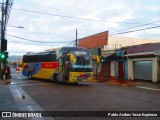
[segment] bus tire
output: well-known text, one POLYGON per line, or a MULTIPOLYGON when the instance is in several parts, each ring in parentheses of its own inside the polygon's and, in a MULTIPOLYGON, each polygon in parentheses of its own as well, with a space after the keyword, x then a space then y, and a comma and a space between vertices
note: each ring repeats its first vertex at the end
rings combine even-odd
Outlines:
POLYGON ((32 76, 30 71, 28 74, 28 78, 31 79, 32 79, 32 76))
POLYGON ((78 82, 73 83, 76 85, 78 85, 78 82))
POLYGON ((53 79, 53 80, 56 84, 58 81, 58 74, 54 74, 53 79))

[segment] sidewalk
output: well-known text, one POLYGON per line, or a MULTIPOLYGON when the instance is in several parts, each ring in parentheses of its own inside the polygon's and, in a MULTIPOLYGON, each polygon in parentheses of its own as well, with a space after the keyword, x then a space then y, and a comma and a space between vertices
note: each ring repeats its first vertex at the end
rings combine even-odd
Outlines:
MULTIPOLYGON (((34 111, 38 111, 36 112, 40 111, 38 112, 42 111, 46 111, 32 98, 19 86, 16 85, 12 85, 11 86, 10 81, 4 81, 0 80, 0 112, 6 111, 13 112, 17 111, 19 112, 23 111, 21 112, 29 111, 27 112, 34 111)), ((48 117, 44 117, 40 118, 31 118, 29 119, 33 120, 31 119, 36 120, 34 119, 39 120, 54 120, 54 118, 48 117)))
POLYGON ((8 85, 1 85, 3 84, 7 83, 1 80, 0 81, 1 84, 0 85, 0 111, 19 111, 19 109, 16 103, 15 102, 15 101, 10 90, 8 85))
POLYGON ((154 89, 160 91, 160 83, 154 83, 146 81, 138 81, 124 80, 111 80, 105 83, 108 84, 117 85, 124 86, 128 86, 126 87, 130 86, 134 86, 138 88, 139 88, 154 89))
POLYGON ((132 81, 126 80, 110 80, 105 83, 110 84, 123 86, 128 86, 139 85, 143 83, 143 82, 132 81))
POLYGON ((0 78, 0 85, 9 84, 10 84, 11 80, 1 80, 0 78))

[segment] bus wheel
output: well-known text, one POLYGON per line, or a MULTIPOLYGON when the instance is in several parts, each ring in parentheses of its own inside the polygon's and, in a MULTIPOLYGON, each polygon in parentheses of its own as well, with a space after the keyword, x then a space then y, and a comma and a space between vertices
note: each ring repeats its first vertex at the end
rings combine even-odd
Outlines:
POLYGON ((56 84, 58 81, 58 74, 54 74, 53 79, 53 80, 56 84))
POLYGON ((73 83, 76 85, 78 85, 78 82, 73 83))
POLYGON ((31 79, 32 79, 32 76, 30 71, 28 74, 28 78, 31 79))

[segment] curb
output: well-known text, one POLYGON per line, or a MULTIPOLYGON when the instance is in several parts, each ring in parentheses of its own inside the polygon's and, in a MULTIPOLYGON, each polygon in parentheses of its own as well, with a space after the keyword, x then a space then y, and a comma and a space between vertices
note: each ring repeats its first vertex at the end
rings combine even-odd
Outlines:
POLYGON ((127 87, 131 85, 129 84, 127 84, 115 82, 106 82, 106 84, 109 84, 122 86, 127 87))
POLYGON ((7 85, 11 83, 11 80, 0 80, 0 85, 7 85))
POLYGON ((106 82, 106 84, 118 85, 123 86, 128 86, 126 87, 131 86, 135 86, 143 84, 142 82, 129 82, 123 83, 122 81, 122 83, 118 81, 108 81, 110 82, 106 82))
POLYGON ((84 80, 81 82, 99 82, 96 80, 84 80))

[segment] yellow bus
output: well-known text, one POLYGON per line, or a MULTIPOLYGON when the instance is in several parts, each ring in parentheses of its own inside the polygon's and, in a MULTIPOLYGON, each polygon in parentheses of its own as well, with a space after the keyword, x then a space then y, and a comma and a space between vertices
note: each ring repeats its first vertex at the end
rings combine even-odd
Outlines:
POLYGON ((61 49, 53 51, 51 51, 36 53, 27 54, 23 55, 22 70, 22 74, 30 79, 34 78, 45 79, 53 80, 55 82, 63 82, 78 83, 78 81, 89 80, 93 80, 93 76, 92 61, 91 55, 89 50, 81 47, 62 47, 61 49))

